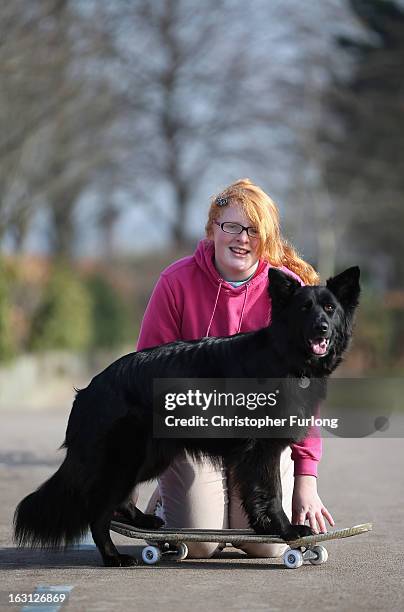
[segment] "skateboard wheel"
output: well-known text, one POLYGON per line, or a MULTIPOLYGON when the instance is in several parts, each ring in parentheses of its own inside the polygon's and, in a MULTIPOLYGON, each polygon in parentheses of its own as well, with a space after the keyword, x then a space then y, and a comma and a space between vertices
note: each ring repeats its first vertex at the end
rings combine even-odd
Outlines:
POLYGON ((287 549, 283 556, 283 561, 285 566, 290 569, 295 569, 299 567, 303 564, 303 555, 301 551, 297 549, 287 549))
POLYGON ((314 565, 318 565, 322 564, 326 562, 328 558, 328 552, 326 548, 324 546, 320 545, 316 545, 310 550, 317 555, 317 558, 313 559, 314 558, 309 559, 310 563, 314 565))
POLYGON ((142 553, 142 559, 145 564, 151 564, 149 565, 156 564, 161 558, 161 550, 155 546, 147 546, 143 548, 142 553))
POLYGON ((177 553, 175 558, 180 561, 185 559, 188 555, 188 548, 186 544, 184 543, 179 543, 177 546, 177 553))

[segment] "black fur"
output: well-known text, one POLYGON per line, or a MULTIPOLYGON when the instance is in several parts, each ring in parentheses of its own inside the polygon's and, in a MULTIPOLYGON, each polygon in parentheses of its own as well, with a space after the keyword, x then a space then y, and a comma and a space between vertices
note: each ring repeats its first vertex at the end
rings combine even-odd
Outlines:
POLYGON ((184 449, 197 458, 204 456, 221 461, 233 472, 251 527, 259 533, 277 533, 288 540, 311 533, 310 527, 291 525, 283 510, 279 465, 280 454, 287 445, 305 436, 306 430, 301 428, 293 439, 157 439, 152 437, 152 384, 154 378, 284 378, 289 380, 306 376, 314 380, 303 401, 298 385, 294 390, 296 401, 278 404, 271 416, 300 413, 306 417, 313 415, 326 390, 326 379, 339 363, 350 339, 354 313, 359 297, 359 268, 353 267, 328 281, 326 286, 301 286, 295 280, 276 269, 269 270, 269 289, 272 301, 272 325, 257 331, 220 338, 210 338, 189 342, 179 341, 124 356, 94 378, 87 388, 77 393, 70 416, 64 445, 67 449, 66 458, 57 472, 35 492, 21 501, 15 512, 15 536, 18 544, 53 548, 67 545, 80 538, 89 525, 105 564, 115 566, 136 564, 132 557, 118 553, 109 535, 109 523, 117 508, 126 519, 141 527, 161 527, 162 521, 156 517, 145 515, 132 504, 125 501, 136 484, 157 477, 184 449), (323 355, 314 354, 320 344, 327 347, 323 355))

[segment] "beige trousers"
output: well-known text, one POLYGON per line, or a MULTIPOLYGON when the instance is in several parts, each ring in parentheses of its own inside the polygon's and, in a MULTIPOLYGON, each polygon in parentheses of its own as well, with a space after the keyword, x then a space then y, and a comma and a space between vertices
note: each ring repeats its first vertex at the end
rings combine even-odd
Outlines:
MULTIPOLYGON (((173 528, 240 529, 249 528, 248 519, 242 507, 237 491, 225 469, 217 469, 207 460, 200 463, 194 461, 185 454, 173 463, 159 478, 158 485, 149 501, 146 509, 147 513, 156 513, 164 519, 166 527, 173 528)), ((281 455, 280 466, 283 500, 282 504, 286 515, 291 519, 292 498, 294 482, 291 450, 288 446, 281 455)), ((238 547, 252 557, 280 557, 286 548, 284 544, 246 544, 238 547)), ((220 548, 218 544, 189 542, 189 558, 209 558, 220 548)))

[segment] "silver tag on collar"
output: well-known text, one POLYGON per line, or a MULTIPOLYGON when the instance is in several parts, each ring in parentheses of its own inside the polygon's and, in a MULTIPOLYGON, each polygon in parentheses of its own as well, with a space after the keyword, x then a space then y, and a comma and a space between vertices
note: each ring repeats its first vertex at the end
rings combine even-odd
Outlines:
POLYGON ((310 386, 310 380, 309 378, 305 376, 301 376, 301 377, 298 384, 300 388, 306 389, 307 388, 310 386))

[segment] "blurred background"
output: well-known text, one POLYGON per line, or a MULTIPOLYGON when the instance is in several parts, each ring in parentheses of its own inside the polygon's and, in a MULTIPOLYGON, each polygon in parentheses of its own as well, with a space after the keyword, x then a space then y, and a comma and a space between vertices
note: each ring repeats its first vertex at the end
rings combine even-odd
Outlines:
POLYGON ((361 266, 364 291, 353 347, 342 371, 345 376, 402 376, 404 369, 404 274, 402 240, 404 225, 404 2, 400 0, 324 0, 315 3, 292 0, 120 0, 15 0, 0 5, 0 407, 55 405, 72 395, 72 385, 86 384, 91 376, 115 357, 134 348, 142 315, 159 272, 176 258, 191 253, 203 233, 210 197, 235 179, 249 176, 274 198, 281 211, 283 233, 316 268, 323 279, 351 265, 361 266))

